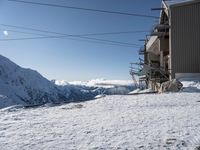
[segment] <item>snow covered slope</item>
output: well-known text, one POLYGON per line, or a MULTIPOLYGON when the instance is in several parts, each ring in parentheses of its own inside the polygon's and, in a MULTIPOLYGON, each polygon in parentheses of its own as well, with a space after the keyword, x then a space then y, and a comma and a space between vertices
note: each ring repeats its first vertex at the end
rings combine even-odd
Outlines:
POLYGON ((30 69, 25 69, 20 67, 6 58, 0 55, 0 104, 0 108, 12 105, 38 105, 51 102, 56 103, 61 101, 65 101, 67 98, 61 92, 56 85, 49 81, 43 77, 37 72, 30 69))
POLYGON ((129 96, 108 96, 101 99, 78 103, 72 103, 54 107, 43 107, 32 109, 20 109, 8 108, 0 110, 0 146, 1 150, 17 150, 21 149, 42 150, 56 149, 63 150, 119 150, 151 150, 194 150, 195 147, 200 146, 200 93, 179 92, 181 93, 158 94, 129 96))

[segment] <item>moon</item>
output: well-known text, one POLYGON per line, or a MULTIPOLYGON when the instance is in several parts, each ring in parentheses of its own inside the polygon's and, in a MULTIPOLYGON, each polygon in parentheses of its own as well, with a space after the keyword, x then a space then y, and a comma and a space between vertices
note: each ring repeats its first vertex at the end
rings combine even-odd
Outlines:
POLYGON ((8 36, 8 34, 9 36, 8 31, 4 30, 3 33, 5 36, 8 36))

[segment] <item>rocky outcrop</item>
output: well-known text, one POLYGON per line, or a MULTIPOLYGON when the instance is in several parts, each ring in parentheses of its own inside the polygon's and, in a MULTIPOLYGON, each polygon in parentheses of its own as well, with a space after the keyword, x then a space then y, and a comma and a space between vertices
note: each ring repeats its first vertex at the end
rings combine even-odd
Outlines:
POLYGON ((175 79, 173 79, 173 80, 162 83, 160 89, 159 88, 159 93, 170 92, 176 92, 180 91, 183 86, 183 84, 179 81, 175 79))

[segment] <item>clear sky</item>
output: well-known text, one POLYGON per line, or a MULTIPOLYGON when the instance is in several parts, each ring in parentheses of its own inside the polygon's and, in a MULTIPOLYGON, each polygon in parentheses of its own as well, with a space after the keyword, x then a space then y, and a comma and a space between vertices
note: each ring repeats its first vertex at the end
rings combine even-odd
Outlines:
MULTIPOLYGON (((137 52, 139 48, 135 46, 127 47, 116 45, 108 45, 108 43, 93 42, 77 38, 64 38, 62 39, 42 39, 32 40, 10 41, 0 41, 0 54, 10 59, 21 66, 27 68, 31 68, 39 72, 48 79, 61 79, 70 81, 75 80, 88 80, 97 78, 114 79, 131 79, 129 72, 129 63, 134 62, 138 60, 138 54, 137 52)), ((94 33, 113 32, 130 31, 145 30, 149 31, 156 20, 152 18, 146 18, 102 13, 51 7, 34 5, 12 2, 5 0, 0 0, 0 24, 8 24, 17 26, 21 26, 44 30, 52 31, 67 34, 83 34, 94 33)), ((151 8, 160 7, 161 3, 161 0, 32 0, 34 2, 48 3, 62 5, 99 9, 124 12, 135 13, 159 16, 159 11, 151 11, 151 8)), ((143 42, 138 41, 139 39, 143 39, 148 32, 144 33, 137 33, 114 35, 106 35, 90 36, 90 37, 136 44, 143 45, 143 42)), ((22 33, 17 33, 9 30, 36 33, 35 31, 31 31, 2 26, 0 25, 0 39, 35 37, 36 35, 30 35, 22 33), (3 31, 9 31, 6 33, 3 31)), ((39 34, 45 34, 43 33, 36 32, 39 34)))

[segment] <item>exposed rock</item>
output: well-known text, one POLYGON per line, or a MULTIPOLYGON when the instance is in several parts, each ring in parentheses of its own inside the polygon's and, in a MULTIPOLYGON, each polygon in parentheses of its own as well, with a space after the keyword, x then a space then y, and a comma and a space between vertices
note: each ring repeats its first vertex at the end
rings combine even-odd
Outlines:
POLYGON ((166 139, 166 144, 169 145, 173 144, 177 141, 176 140, 175 138, 170 138, 166 139))
POLYGON ((175 79, 173 79, 173 80, 162 83, 160 89, 159 88, 159 93, 170 92, 176 92, 180 91, 181 87, 182 89, 183 84, 179 81, 175 79))
POLYGON ((199 146, 194 149, 196 150, 200 150, 200 146, 199 146))

